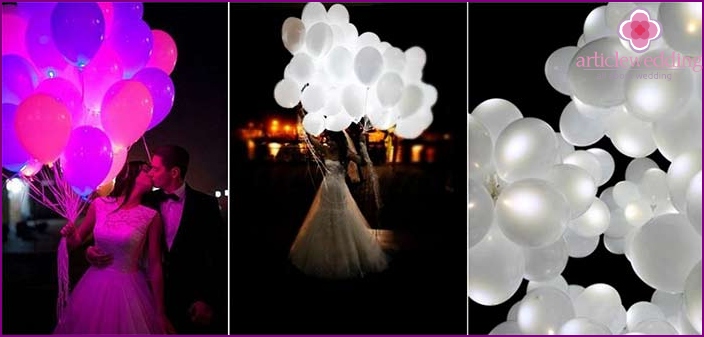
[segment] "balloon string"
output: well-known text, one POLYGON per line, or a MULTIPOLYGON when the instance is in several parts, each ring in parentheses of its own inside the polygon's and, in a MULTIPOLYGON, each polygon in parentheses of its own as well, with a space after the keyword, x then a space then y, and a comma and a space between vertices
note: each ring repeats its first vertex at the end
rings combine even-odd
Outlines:
POLYGON ((144 135, 141 137, 144 145, 145 151, 147 155, 148 161, 151 162, 151 155, 145 139, 144 135))

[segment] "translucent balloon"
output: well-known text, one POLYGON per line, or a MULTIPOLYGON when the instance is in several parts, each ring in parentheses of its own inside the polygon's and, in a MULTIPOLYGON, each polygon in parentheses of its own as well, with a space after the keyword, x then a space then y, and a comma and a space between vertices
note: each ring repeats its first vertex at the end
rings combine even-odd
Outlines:
POLYGON ((401 100, 404 89, 404 84, 402 79, 397 73, 391 72, 387 72, 381 76, 377 84, 377 93, 380 103, 385 107, 389 107, 393 106, 401 100))
POLYGON ((114 15, 114 21, 121 22, 137 21, 142 19, 144 11, 143 3, 139 2, 122 2, 118 3, 113 3, 114 15))
POLYGON ((620 153, 633 158, 638 158, 645 157, 654 152, 657 148, 652 135, 652 123, 645 122, 637 118, 625 111, 618 111, 604 119, 604 124, 607 125, 606 134, 610 138, 612 143, 620 153))
POLYGON ((26 43, 28 55, 41 74, 51 77, 51 71, 56 72, 65 68, 68 64, 54 42, 51 27, 51 11, 46 11, 37 14, 30 19, 28 23, 26 35, 26 43))
POLYGON ((89 126, 82 126, 73 130, 65 149, 62 158, 62 163, 63 175, 74 191, 81 196, 87 196, 97 188, 105 179, 111 168, 113 157, 112 148, 109 137, 102 130, 89 126))
POLYGON ((326 91, 324 87, 316 84, 311 84, 304 90, 301 96, 301 103, 304 109, 308 112, 314 113, 322 109, 326 104, 326 91))
POLYGON ((625 251, 625 239, 623 238, 613 238, 608 236, 604 236, 603 238, 603 242, 606 249, 613 254, 619 255, 623 255, 625 251))
POLYGON ((152 120, 154 105, 154 101, 151 94, 146 86, 139 81, 129 80, 124 80, 117 83, 110 88, 105 95, 103 102, 100 116, 103 128, 111 141, 114 147, 127 147, 131 145, 143 135, 152 120))
POLYGON ((367 46, 361 49, 354 58, 354 72, 358 80, 363 84, 369 87, 377 81, 383 69, 383 58, 379 51, 376 48, 367 46))
POLYGON ((586 146, 594 144, 604 136, 605 130, 602 120, 590 118, 580 114, 575 105, 574 101, 570 101, 563 111, 561 115, 559 124, 561 133, 567 142, 573 145, 580 146, 586 146))
POLYGON ((378 48, 376 47, 382 43, 378 35, 372 32, 363 32, 358 38, 355 45, 357 50, 360 50, 366 47, 371 47, 378 48))
POLYGON ((30 156, 44 164, 53 163, 60 155, 68 142, 72 126, 71 115, 66 106, 48 94, 37 93, 26 98, 17 108, 14 125, 18 140, 30 156))
POLYGON ((501 323, 494 328, 489 332, 489 335, 518 335, 522 334, 517 322, 515 321, 507 321, 501 323))
POLYGON ((649 302, 640 301, 634 304, 628 309, 627 314, 627 329, 630 331, 635 331, 637 325, 642 322, 652 320, 666 320, 665 316, 660 308, 653 304, 649 302))
POLYGON ((314 58, 323 57, 329 52, 332 47, 333 39, 333 35, 332 30, 329 25, 323 22, 318 22, 313 25, 307 31, 305 35, 307 52, 314 58))
POLYGON ((35 69, 27 59, 18 55, 2 55, 2 102, 12 104, 18 105, 33 92, 38 83, 38 76, 35 69))
POLYGON ((521 301, 517 301, 519 302, 514 303, 510 309, 507 315, 507 321, 512 321, 516 322, 517 320, 518 310, 520 306, 521 301))
POLYGON ((624 208, 632 202, 640 199, 641 197, 640 192, 637 185, 630 181, 621 181, 614 186, 613 192, 613 196, 616 203, 619 207, 624 208))
POLYGON ((568 288, 568 293, 570 297, 574 304, 574 300, 583 292, 585 288, 579 285, 569 285, 568 288))
POLYGON ((571 219, 576 219, 587 211, 595 198, 597 188, 592 178, 587 171, 577 166, 568 164, 559 164, 552 167, 548 173, 547 177, 547 181, 551 182, 567 199, 570 205, 571 215, 571 219))
POLYGON ((43 93, 48 94, 56 98, 68 108, 72 116, 72 121, 79 122, 82 118, 84 108, 81 94, 77 88, 69 81, 63 78, 51 78, 40 82, 35 91, 35 93, 43 93))
POLYGON ((607 205, 598 198, 592 197, 593 201, 586 212, 569 223, 569 228, 579 235, 585 237, 593 237, 604 233, 608 228, 610 221, 610 211, 607 205))
POLYGON ((95 3, 57 3, 51 15, 51 23, 52 37, 58 50, 73 64, 82 68, 95 56, 104 41, 105 23, 101 8, 95 3))
POLYGON ((84 104, 87 109, 94 111, 100 111, 103 98, 108 89, 123 78, 124 72, 119 55, 114 51, 110 45, 105 44, 100 48, 95 56, 87 66, 83 69, 81 78, 82 82, 77 85, 78 90, 83 90, 84 96, 84 104))
POLYGON ((589 42, 576 53, 575 58, 571 61, 568 76, 573 95, 583 102, 590 105, 602 107, 610 107, 622 104, 625 100, 625 93, 624 88, 625 76, 628 69, 626 66, 616 68, 602 69, 597 68, 588 58, 597 55, 615 55, 616 52, 620 55, 628 55, 629 53, 621 44, 618 37, 606 37, 589 42))
POLYGON ((559 290, 567 294, 569 287, 565 279, 560 275, 550 280, 542 282, 540 281, 529 281, 527 286, 526 291, 529 292, 542 287, 551 287, 559 290))
POLYGON ((432 112, 429 110, 421 109, 420 111, 409 117, 398 119, 394 133, 398 136, 405 139, 414 139, 420 136, 424 130, 425 130, 432 124, 433 118, 432 112))
POLYGON ((569 164, 577 166, 587 171, 592 177, 595 183, 599 182, 601 179, 601 172, 602 172, 600 163, 596 156, 592 153, 588 152, 584 150, 578 150, 567 156, 562 160, 563 164, 569 164))
POLYGON ((23 147, 17 136, 14 125, 18 106, 13 104, 2 104, 2 164, 3 168, 16 172, 20 171, 31 158, 31 157, 23 147))
POLYGON ((615 162, 611 154, 602 149, 598 148, 591 148, 586 151, 593 154, 598 160, 600 164, 601 168, 601 179, 597 182, 598 187, 603 185, 610 180, 614 172, 615 168, 615 162))
MULTIPOLYGON (((347 81, 352 76, 353 58, 351 52, 346 48, 342 46, 335 46, 328 55, 327 67, 327 71, 335 81, 342 82, 347 81)), ((309 67, 313 66, 311 61, 309 67)))
POLYGON ((691 99, 689 103, 684 106, 682 110, 659 120, 653 124, 652 128, 653 138, 660 153, 667 159, 671 161, 683 153, 701 148, 702 140, 702 112, 701 97, 691 99))
MULTIPOLYGON (((618 31, 620 25, 629 14, 635 9, 637 5, 632 2, 611 2, 606 5, 605 16, 606 22, 606 26, 612 31, 618 31)), ((652 14, 650 18, 654 18, 652 14)))
MULTIPOLYGON (((629 113, 645 122, 654 122, 671 115, 673 111, 678 111, 689 101, 693 80, 690 71, 678 71, 668 67, 655 72, 651 69, 645 68, 633 68, 629 70, 625 83, 626 103, 629 113)), ((674 61, 675 51, 660 49, 649 52, 640 57, 652 59, 654 63, 664 65, 674 61)))
POLYGON ((647 284, 656 289, 675 293, 684 291, 685 279, 691 270, 701 258, 701 237, 689 223, 684 215, 676 214, 665 214, 655 218, 636 230, 630 249, 630 257, 633 268, 637 275, 647 284))
POLYGON ((570 299, 566 293, 551 287, 541 287, 527 293, 527 294, 522 300, 518 312, 517 321, 521 331, 526 334, 555 334, 560 328, 564 324, 575 316, 574 308, 570 299))
POLYGON ((280 106, 284 108, 292 108, 296 106, 300 101, 301 94, 300 89, 295 81, 288 79, 283 79, 276 84, 274 91, 274 96, 276 103, 280 106))
POLYGON ((702 265, 701 261, 691 270, 685 282, 684 295, 685 312, 689 321, 700 335, 702 332, 702 265))
POLYGON ((327 20, 327 12, 323 4, 319 2, 310 2, 305 5, 302 12, 301 17, 302 21, 308 26, 318 22, 327 20))
POLYGON ((654 335, 677 335, 678 333, 676 329, 668 322, 663 320, 649 320, 640 323, 634 328, 632 332, 640 332, 645 334, 654 335))
POLYGON ((574 302, 576 316, 588 318, 609 328, 612 334, 618 334, 626 325, 626 311, 622 305, 620 296, 617 290, 607 284, 599 283, 587 287, 584 291, 574 302))
POLYGON ((468 182, 468 245, 470 249, 483 239, 488 232, 494 218, 494 203, 491 196, 484 186, 480 182, 470 179, 468 182))
POLYGON ((473 110, 471 114, 476 118, 487 128, 491 135, 494 145, 502 130, 511 123, 519 119, 523 118, 523 116, 519 109, 512 103, 503 99, 495 98, 484 101, 473 110))
POLYGON ((492 166, 493 144, 488 130, 472 115, 468 114, 468 118, 467 122, 468 126, 468 168, 469 176, 472 177, 480 178, 487 174, 492 166))
POLYGON ((291 54, 295 54, 301 48, 305 45, 306 37, 306 31, 304 23, 298 18, 292 17, 288 17, 284 22, 282 28, 282 39, 284 46, 291 54))
POLYGON ((662 27, 663 36, 668 45, 677 51, 686 55, 694 56, 701 55, 702 25, 702 8, 701 3, 662 3, 659 8, 658 17, 662 27))
POLYGON ((366 88, 360 85, 356 84, 350 84, 343 89, 342 94, 342 104, 345 109, 350 116, 355 117, 366 115, 365 114, 366 111, 365 104, 367 96, 367 92, 366 88))
POLYGON ((627 221, 624 210, 621 208, 617 208, 611 210, 610 222, 609 227, 604 234, 611 237, 616 238, 622 238, 626 236, 634 227, 627 221))
POLYGON ((638 185, 642 199, 648 202, 653 208, 654 215, 664 214, 675 207, 671 205, 669 187, 667 181, 667 174, 658 168, 651 168, 644 172, 638 185))
POLYGON ((603 190, 600 196, 599 195, 600 200, 604 202, 610 210, 618 209, 619 208, 614 199, 613 198, 613 186, 612 186, 603 190))
POLYGON ((112 158, 112 163, 109 171, 106 176, 103 180, 98 186, 105 186, 106 184, 110 184, 113 179, 118 175, 120 171, 123 167, 126 161, 128 149, 124 148, 119 148, 114 150, 113 149, 112 158))
POLYGON ((342 112, 344 113, 340 113, 330 116, 325 117, 325 129, 330 131, 337 132, 341 131, 347 128, 352 123, 353 119, 349 114, 342 112))
POLYGON ((623 104, 610 107, 600 107, 587 104, 581 101, 575 96, 571 96, 576 108, 583 116, 588 117, 594 119, 602 119, 608 117, 613 114, 619 112, 623 112, 627 110, 623 104))
POLYGON ((491 306, 503 303, 511 297, 518 289, 522 280, 525 268, 525 263, 521 248, 506 238, 497 226, 492 226, 486 237, 475 246, 468 251, 468 295, 471 300, 482 305, 491 306), (497 269, 496 266, 503 266, 497 269))
POLYGON ((6 12, 5 9, 8 5, 3 5, 2 22, 2 55, 7 55, 11 54, 24 57, 27 57, 27 50, 25 38, 28 27, 27 19, 15 13, 6 12))
POLYGON ((524 253, 526 261, 526 268, 524 278, 531 281, 548 281, 560 275, 564 270, 568 261, 568 250, 566 242, 562 239, 558 239, 555 243, 542 248, 524 248, 524 253))
POLYGON ((702 155, 701 150, 683 153, 674 160, 668 169, 667 174, 667 178, 672 204, 681 212, 685 212, 686 202, 686 194, 692 179, 702 168, 702 155))
POLYGON ((384 65, 387 71, 391 71, 395 72, 400 73, 404 70, 406 61, 406 57, 404 52, 398 48, 393 47, 388 49, 383 53, 384 65))
POLYGON ((700 170, 691 180, 686 196, 686 213, 690 222, 694 227, 697 232, 701 235, 702 219, 702 174, 700 170))
POLYGON ((548 58, 545 65, 545 74, 548 82, 554 89, 563 94, 570 95, 571 91, 568 78, 568 71, 571 61, 579 49, 573 46, 569 46, 556 49, 548 58))
POLYGON ((327 15, 329 21, 333 23, 340 24, 348 23, 350 18, 349 17, 349 13, 346 8, 346 7, 340 4, 333 4, 329 9, 327 15))
POLYGON ((324 116, 320 113, 307 113, 302 120, 302 124, 305 131, 314 136, 320 135, 325 129, 325 120, 324 116))
POLYGON ((586 257, 590 255, 595 251, 598 246, 600 236, 584 237, 579 235, 569 228, 565 229, 564 238, 567 243, 568 251, 568 256, 575 258, 582 258, 586 257))
POLYGON ((126 21, 116 22, 109 40, 107 41, 119 56, 124 72, 123 78, 127 79, 131 79, 134 74, 144 68, 152 54, 154 39, 153 34, 147 23, 141 20, 126 21))
POLYGON ((624 214, 629 224, 635 227, 639 227, 643 225, 648 221, 653 218, 654 214, 650 202, 642 199, 631 201, 624 209, 624 214))
POLYGON ((565 157, 574 152, 575 150, 574 146, 571 144, 567 143, 567 142, 561 134, 562 133, 556 132, 556 137, 558 141, 558 150, 560 162, 565 157))
POLYGON ((566 322, 560 329, 557 334, 562 335, 610 335, 611 331, 607 327, 600 323, 594 321, 588 318, 579 317, 581 318, 574 318, 566 322))
POLYGON ((133 79, 143 84, 149 91, 153 99, 154 107, 152 116, 147 131, 161 123, 169 114, 173 106, 175 98, 175 88, 173 82, 167 73, 158 68, 144 68, 135 74, 133 79))
POLYGON ((495 206, 497 222, 499 226, 509 239, 524 247, 543 247, 553 243, 561 237, 570 218, 569 204, 566 197, 550 184, 542 180, 534 179, 527 179, 513 183, 505 188, 499 196, 495 206))
POLYGON ((673 294, 659 290, 655 290, 651 298, 651 302, 660 308, 663 313, 669 322, 678 316, 680 309, 683 305, 683 294, 679 293, 677 294, 673 294))
POLYGON ((627 181, 638 183, 642 178, 644 173, 648 170, 654 168, 658 168, 658 165, 652 159, 648 158, 638 158, 631 160, 627 166, 625 176, 627 181))
POLYGON ((497 172, 502 179, 511 182, 526 178, 541 177, 556 163, 557 157, 558 145, 554 130, 544 121, 534 118, 523 118, 513 122, 504 129, 495 143, 494 161, 497 172))
POLYGON ((156 30, 152 30, 153 40, 153 45, 151 57, 145 66, 145 68, 157 68, 162 70, 169 76, 173 71, 177 62, 178 52, 175 42, 169 34, 161 30, 154 29, 156 30))
POLYGON ((584 33, 585 41, 588 43, 595 40, 606 37, 611 36, 615 36, 615 30, 611 30, 607 25, 606 16, 606 6, 599 6, 590 12, 585 21, 583 29, 584 33))
POLYGON ((406 117, 411 116, 417 112, 422 106, 424 97, 422 89, 418 86, 414 84, 411 84, 404 87, 397 107, 400 117, 406 117))

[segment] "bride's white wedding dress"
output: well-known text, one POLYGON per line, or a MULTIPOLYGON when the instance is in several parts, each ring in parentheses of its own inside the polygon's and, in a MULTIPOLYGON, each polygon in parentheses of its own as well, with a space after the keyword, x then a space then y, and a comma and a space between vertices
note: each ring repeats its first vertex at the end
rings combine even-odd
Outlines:
POLYGON ((113 212, 119 204, 107 198, 98 198, 96 202, 96 221, 93 233, 96 246, 102 250, 113 255, 113 261, 110 266, 103 268, 90 267, 81 278, 70 295, 63 317, 55 329, 54 334, 164 334, 157 315, 155 304, 146 275, 140 268, 139 262, 144 252, 149 225, 157 212, 142 205, 128 209, 123 209, 113 212))
POLYGON ((353 198, 346 184, 344 168, 339 161, 324 160, 328 171, 324 177, 307 215, 290 250, 290 258, 293 264, 305 274, 319 277, 336 279, 362 277, 367 273, 383 271, 387 266, 387 258, 376 239, 364 217, 353 198))

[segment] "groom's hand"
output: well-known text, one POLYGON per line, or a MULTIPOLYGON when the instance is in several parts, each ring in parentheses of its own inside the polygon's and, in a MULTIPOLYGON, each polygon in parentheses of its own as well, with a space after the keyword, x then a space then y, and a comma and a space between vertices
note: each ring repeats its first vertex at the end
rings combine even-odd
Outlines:
POLYGON ((198 324, 204 325, 208 325, 211 323, 213 314, 212 310, 210 306, 204 302, 200 301, 195 301, 191 306, 189 310, 190 317, 192 322, 198 324))
POLYGON ((90 246, 86 251, 86 258, 91 265, 99 268, 103 268, 108 266, 113 263, 113 258, 112 254, 105 253, 98 248, 94 246, 90 246))

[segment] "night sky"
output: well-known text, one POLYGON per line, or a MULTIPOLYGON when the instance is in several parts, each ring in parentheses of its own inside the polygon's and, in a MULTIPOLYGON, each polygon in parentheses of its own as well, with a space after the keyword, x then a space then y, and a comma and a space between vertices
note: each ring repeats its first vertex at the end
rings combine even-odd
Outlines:
MULTIPOLYGON (((515 104, 525 117, 537 117, 549 123, 555 131, 559 131, 559 117, 571 98, 554 90, 545 78, 544 70, 545 62, 553 51, 565 46, 575 46, 583 31, 584 20, 592 10, 607 3, 577 3, 569 4, 469 4, 469 112, 483 101, 493 98, 503 98, 515 104), (530 33, 531 38, 521 34, 530 33)), ((618 290, 626 309, 638 301, 649 301, 654 290, 646 285, 635 275, 630 264, 623 255, 615 255, 608 252, 601 241, 596 251, 589 256, 581 259, 570 258, 563 275, 569 284, 576 284, 586 287, 595 283, 607 283, 618 290)), ((469 334, 487 334, 498 324, 505 321, 510 307, 525 295, 527 281, 524 280, 516 294, 503 304, 487 308, 469 300, 469 334)), ((626 167, 632 159, 619 153, 605 136, 598 142, 585 148, 576 147, 576 149, 601 148, 612 154, 616 163, 616 168, 611 180, 598 189, 597 196, 606 188, 624 180, 626 167)), ((661 169, 666 171, 669 164, 657 151, 648 157, 656 161, 661 169)))
MULTIPOLYGON (((144 134, 149 148, 164 144, 175 144, 183 146, 190 152, 191 158, 187 180, 192 187, 212 195, 217 190, 222 191, 227 188, 228 165, 227 156, 228 119, 227 104, 227 3, 144 3, 144 21, 153 29, 160 29, 170 34, 176 44, 178 54, 176 66, 171 75, 175 89, 175 103, 170 113, 159 125, 144 134)), ((131 149, 128 159, 147 159, 141 139, 131 149)))

